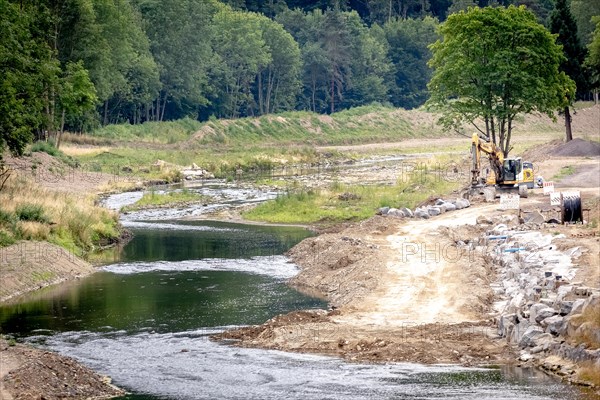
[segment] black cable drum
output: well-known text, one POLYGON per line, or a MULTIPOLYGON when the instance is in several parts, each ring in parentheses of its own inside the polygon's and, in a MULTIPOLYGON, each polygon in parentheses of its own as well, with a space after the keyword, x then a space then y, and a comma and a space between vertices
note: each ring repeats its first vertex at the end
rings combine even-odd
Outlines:
POLYGON ((583 222, 582 212, 581 197, 579 196, 569 196, 563 198, 563 223, 570 223, 583 222))

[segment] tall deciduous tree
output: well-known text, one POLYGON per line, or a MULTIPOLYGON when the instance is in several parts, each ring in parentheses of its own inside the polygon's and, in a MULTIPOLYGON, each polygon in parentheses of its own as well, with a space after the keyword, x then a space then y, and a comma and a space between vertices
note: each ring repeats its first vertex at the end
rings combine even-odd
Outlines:
POLYGON ((302 64, 299 46, 290 34, 286 32, 282 25, 265 17, 260 17, 259 24, 262 36, 271 60, 267 65, 260 69, 256 77, 255 96, 258 107, 258 113, 263 114, 270 113, 294 108, 296 103, 296 97, 301 86, 299 78, 302 64))
POLYGON ((2 155, 6 149, 17 155, 21 155, 25 147, 32 139, 35 130, 43 126, 43 90, 49 80, 53 79, 54 69, 47 69, 45 64, 39 61, 49 59, 52 53, 45 40, 34 33, 36 29, 36 19, 40 12, 37 8, 28 6, 20 7, 20 5, 6 0, 0 0, 0 14, 2 18, 0 25, 0 166, 2 162, 2 155))
POLYGON ((431 57, 431 52, 428 47, 438 39, 437 30, 439 24, 431 17, 420 19, 395 20, 385 24, 384 29, 386 37, 390 47, 389 53, 393 67, 394 84, 391 91, 391 100, 394 105, 408 109, 420 106, 427 100, 428 96, 427 84, 431 78, 432 72, 427 63, 431 57))
POLYGON ((215 0, 174 0, 170 1, 150 0, 139 0, 138 7, 144 20, 152 54, 158 66, 161 84, 161 89, 148 111, 148 119, 163 120, 168 106, 172 110, 171 118, 190 116, 196 117, 200 106, 207 103, 207 95, 212 89, 209 79, 209 72, 214 66, 214 54, 211 47, 211 37, 215 31, 212 25, 213 16, 225 6, 215 0))
POLYGON ((222 115, 232 119, 244 115, 252 114, 255 107, 253 103, 252 86, 257 75, 271 63, 272 58, 261 31, 260 18, 258 14, 226 9, 216 14, 213 20, 213 43, 214 49, 220 60, 217 76, 220 81, 219 93, 221 97, 222 115))
POLYGON ((65 122, 66 118, 75 119, 84 115, 87 111, 91 110, 96 106, 97 100, 96 91, 94 85, 90 80, 88 72, 84 67, 82 61, 75 63, 69 62, 66 66, 63 76, 60 81, 60 86, 58 96, 58 107, 60 111, 60 116, 59 129, 57 133, 56 146, 59 147, 61 142, 61 137, 64 130, 65 122))
MULTIPOLYGON (((555 8, 550 17, 550 31, 558 35, 557 42, 562 45, 565 56, 561 64, 560 69, 564 72, 575 82, 577 89, 577 96, 580 97, 588 90, 588 84, 583 65, 586 54, 585 49, 581 46, 577 32, 577 26, 575 20, 571 14, 567 0, 557 0, 555 8)), ((570 107, 575 99, 575 95, 561 108, 565 119, 566 141, 572 140, 571 118, 570 107)))
POLYGON ((428 105, 443 112, 441 123, 448 128, 460 129, 464 123, 470 124, 501 148, 506 156, 509 152, 514 119, 519 114, 539 111, 552 116, 572 87, 572 81, 563 73, 559 72, 559 65, 564 58, 560 45, 556 44, 554 36, 543 26, 538 23, 534 15, 523 7, 511 6, 507 8, 498 7, 474 8, 468 11, 450 15, 440 29, 442 38, 431 46, 433 54, 430 64, 435 70, 428 87, 432 93, 428 105))

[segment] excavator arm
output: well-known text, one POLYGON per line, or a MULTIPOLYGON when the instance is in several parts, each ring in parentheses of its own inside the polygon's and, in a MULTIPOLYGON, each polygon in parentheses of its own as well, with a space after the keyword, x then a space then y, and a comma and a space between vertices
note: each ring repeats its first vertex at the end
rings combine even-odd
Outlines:
POLYGON ((495 174, 497 182, 502 182, 504 179, 504 172, 503 168, 504 160, 504 155, 502 151, 498 146, 491 142, 482 142, 477 133, 474 133, 472 137, 471 155, 472 159, 472 165, 471 169, 472 175, 472 185, 478 185, 481 181, 481 172, 482 154, 485 154, 489 160, 491 168, 495 174))

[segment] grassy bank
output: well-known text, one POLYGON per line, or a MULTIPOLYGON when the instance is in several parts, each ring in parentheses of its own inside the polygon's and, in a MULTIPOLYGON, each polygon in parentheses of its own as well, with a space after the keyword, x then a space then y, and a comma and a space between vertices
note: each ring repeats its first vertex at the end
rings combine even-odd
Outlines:
POLYGON ((14 243, 19 240, 31 240, 46 241, 60 246, 78 255, 84 254, 101 246, 106 245, 116 240, 120 235, 118 227, 118 218, 116 214, 103 208, 95 206, 92 198, 52 191, 45 189, 27 177, 16 175, 11 176, 0 193, 0 246, 6 246, 14 243))
POLYGON ((458 180, 446 179, 431 169, 438 161, 432 159, 427 163, 419 164, 419 168, 406 175, 393 185, 346 185, 334 182, 326 189, 311 189, 299 187, 291 187, 275 199, 259 205, 243 214, 245 219, 274 223, 295 223, 302 224, 325 223, 332 223, 361 220, 373 216, 379 207, 413 208, 418 204, 431 196, 441 196, 459 188, 463 182, 458 180))
MULTIPOLYGON (((129 173, 147 179, 157 178, 156 161, 161 160, 181 166, 195 164, 221 178, 234 177, 237 171, 252 172, 276 169, 292 164, 312 164, 325 161, 313 146, 397 141, 414 137, 437 137, 442 133, 434 124, 435 116, 415 109, 409 113, 419 115, 418 123, 407 122, 408 111, 377 105, 353 108, 330 115, 323 115, 307 112, 290 112, 251 118, 244 118, 233 120, 212 120, 202 123, 189 119, 166 122, 150 122, 139 125, 110 125, 97 130, 89 135, 65 135, 62 148, 68 154, 76 158, 87 170, 117 174, 129 173)), ((327 154, 327 158, 342 156, 333 151, 327 154)))
MULTIPOLYGON (((162 122, 149 122, 139 125, 122 124, 118 125, 109 125, 93 132, 89 141, 93 142, 101 139, 110 140, 146 142, 150 143, 173 144, 185 141, 194 146, 219 144, 224 145, 246 145, 251 144, 262 145, 266 143, 323 144, 347 144, 399 139, 417 136, 435 136, 438 132, 434 127, 433 118, 427 113, 414 110, 410 112, 426 114, 428 121, 422 124, 414 124, 407 121, 405 117, 406 111, 379 105, 371 105, 353 108, 329 115, 300 111, 287 112, 253 118, 243 118, 234 120, 220 119, 212 119, 203 123, 187 118, 178 121, 162 122)), ((67 140, 85 143, 85 139, 69 136, 67 140)))
POLYGON ((153 208, 186 204, 196 202, 202 202, 210 200, 207 196, 203 196, 185 189, 179 191, 160 193, 153 191, 144 194, 142 198, 135 203, 125 207, 121 211, 132 211, 149 208, 153 208))

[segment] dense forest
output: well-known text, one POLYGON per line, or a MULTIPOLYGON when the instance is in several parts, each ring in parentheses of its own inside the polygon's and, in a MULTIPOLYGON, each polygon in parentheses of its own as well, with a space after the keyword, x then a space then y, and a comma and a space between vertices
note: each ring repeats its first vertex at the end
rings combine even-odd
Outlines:
MULTIPOLYGON (((19 148, 27 139, 27 132, 80 131, 111 123, 157 121, 189 117, 200 120, 252 116, 297 109, 325 113, 376 102, 409 109, 422 105, 428 98, 427 86, 432 74, 427 64, 431 56, 429 45, 438 39, 438 26, 450 14, 472 7, 524 5, 549 29, 557 0, 327 0, 311 1, 289 0, 230 0, 221 2, 214 0, 0 0, 0 69, 0 127, 3 138, 9 148, 19 148)), ((569 0, 569 8, 574 18, 581 50, 580 60, 592 60, 578 82, 578 97, 585 97, 598 82, 598 65, 592 62, 597 56, 590 44, 598 41, 600 0, 569 0), (588 44, 593 54, 587 54, 588 44)))

